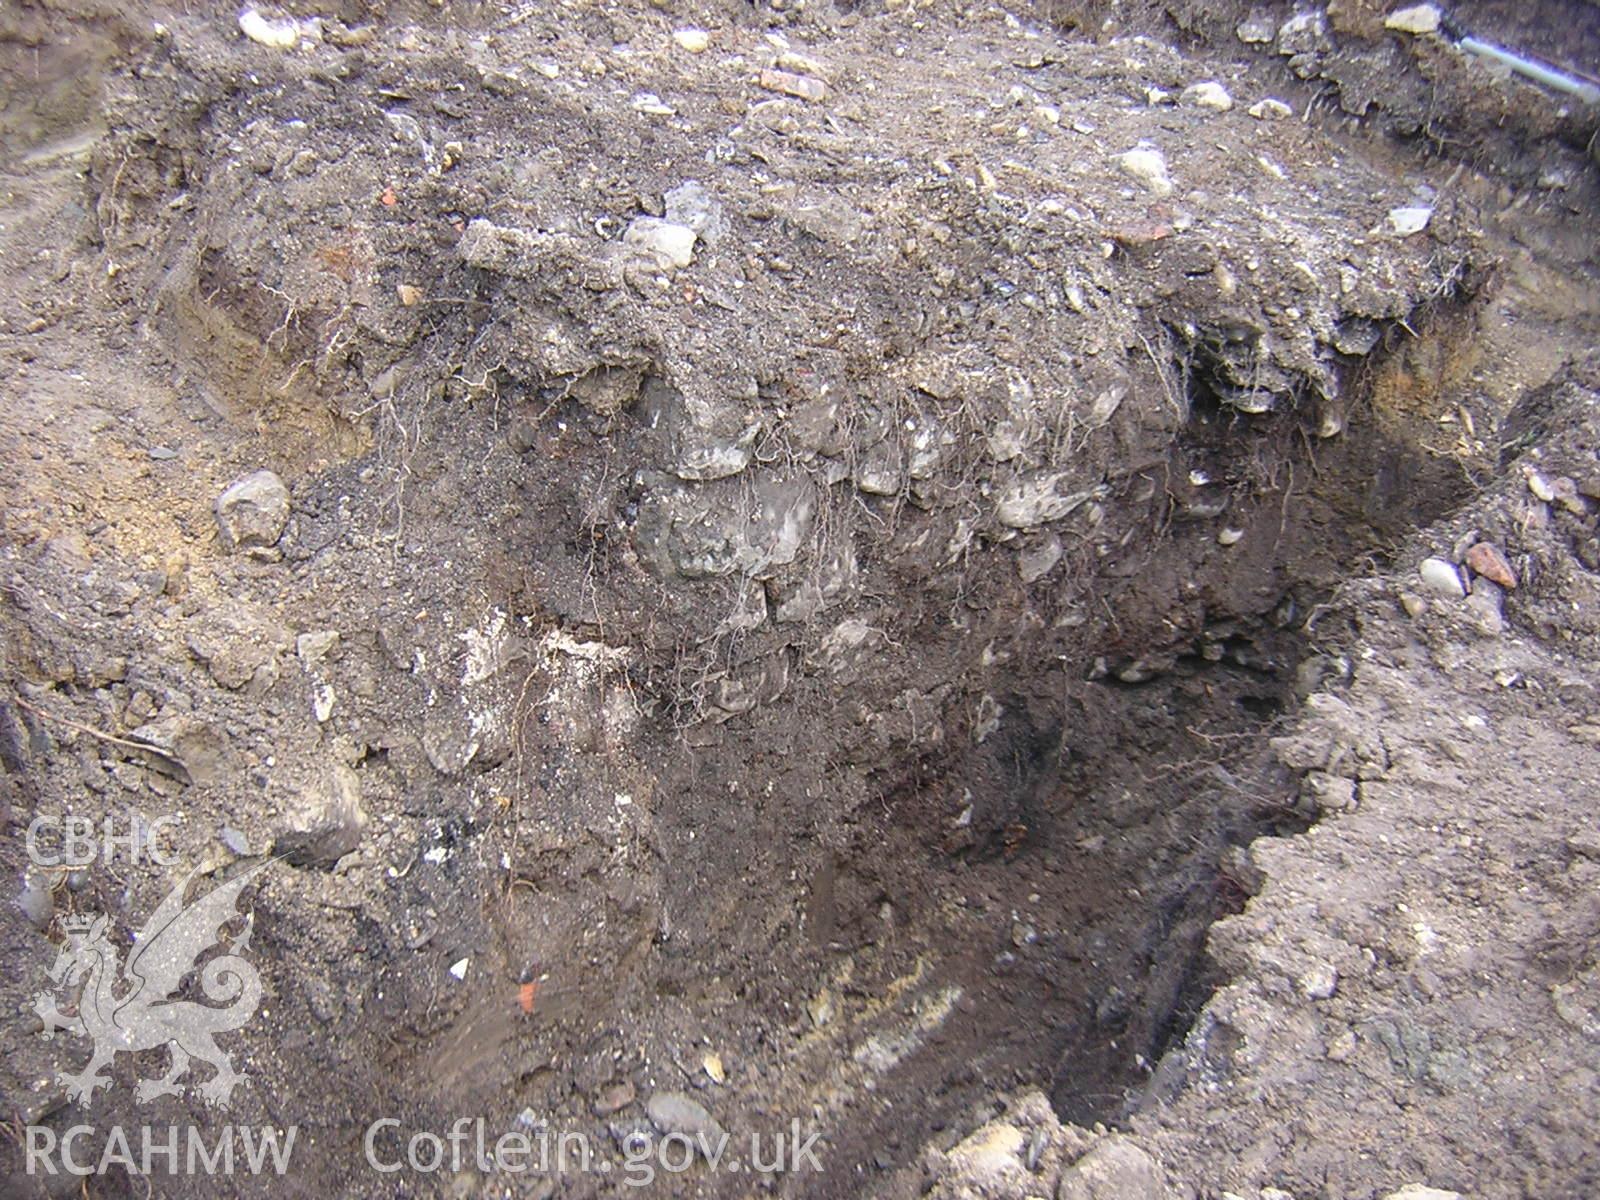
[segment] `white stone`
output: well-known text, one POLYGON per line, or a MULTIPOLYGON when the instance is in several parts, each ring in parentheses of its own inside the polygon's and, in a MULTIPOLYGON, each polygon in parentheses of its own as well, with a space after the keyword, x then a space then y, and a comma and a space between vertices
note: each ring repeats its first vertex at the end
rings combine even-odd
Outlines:
POLYGON ((1277 32, 1276 21, 1268 14, 1253 10, 1250 15, 1237 25, 1236 34, 1241 41, 1250 44, 1264 44, 1273 42, 1277 32))
POLYGON ((654 93, 643 92, 634 96, 631 103, 635 110, 648 115, 665 116, 671 116, 676 114, 676 109, 663 101, 654 93))
POLYGON ((1281 119, 1292 115, 1293 110, 1288 104, 1275 98, 1265 98, 1250 106, 1247 110, 1248 114, 1257 119, 1281 119))
POLYGON ((650 253, 663 268, 685 268, 692 262, 697 235, 693 229, 652 217, 639 217, 632 222, 624 235, 625 244, 650 253))
POLYGON ((1427 228, 1433 212, 1432 207, 1420 206, 1402 206, 1390 210, 1387 217, 1390 232, 1400 237, 1411 236, 1427 228))
POLYGON ((1431 557, 1424 560, 1419 566, 1419 574, 1422 580, 1432 591, 1447 598, 1460 599, 1466 595, 1466 589, 1463 585, 1459 570, 1449 562, 1439 557, 1431 557))
POLYGON ((1028 1176, 1022 1159, 1029 1141, 1020 1128, 1005 1122, 993 1122, 982 1127, 950 1151, 950 1160, 962 1179, 979 1194, 1018 1194, 1028 1176))
POLYGON ((696 180, 687 180, 663 194, 664 217, 668 222, 692 229, 700 241, 712 246, 726 229, 722 205, 707 188, 696 180))
POLYGON ((707 32, 694 28, 684 28, 674 32, 672 36, 676 44, 684 50, 692 54, 698 54, 703 52, 709 47, 709 36, 707 32))
POLYGON ((450 966, 449 970, 450 974, 458 980, 464 980, 467 973, 469 962, 469 958, 463 957, 450 966))
POLYGON ((1000 524, 1012 529, 1028 529, 1065 517, 1081 505, 1101 494, 1098 488, 1063 495, 1057 487, 1069 477, 1064 473, 1054 474, 1038 474, 1013 481, 1000 492, 995 514, 1000 524))
POLYGON ((1227 112, 1233 108, 1233 99, 1223 85, 1216 81, 1209 80, 1196 83, 1184 89, 1182 96, 1184 102, 1218 112, 1227 112))
POLYGON ((1325 1000, 1330 998, 1336 993, 1339 979, 1337 970, 1331 964, 1317 963, 1300 976, 1299 984, 1302 992, 1307 998, 1314 1000, 1325 1000))
POLYGON ((1172 194, 1173 188, 1164 154, 1152 147, 1142 146, 1123 153, 1117 157, 1117 164, 1123 172, 1141 183, 1156 197, 1166 197, 1172 194))
POLYGON ((1219 544, 1226 547, 1237 544, 1244 536, 1244 531, 1237 528, 1225 528, 1217 534, 1217 540, 1219 544))
POLYGON ((760 427, 752 424, 734 440, 719 439, 707 434, 692 444, 683 447, 671 469, 672 473, 685 480, 703 482, 727 477, 743 471, 750 461, 755 434, 760 427))
POLYGON ((1086 423, 1092 429, 1099 429, 1108 423, 1119 409, 1129 390, 1129 384, 1124 380, 1118 380, 1100 393, 1092 404, 1086 423))
POLYGON ((1411 1184, 1386 1196, 1383 1200, 1463 1200, 1461 1194, 1455 1191, 1434 1188, 1420 1184, 1411 1184))
POLYGON ((1293 55, 1315 50, 1325 41, 1326 23, 1324 15, 1319 12, 1299 12, 1279 28, 1276 40, 1276 49, 1280 54, 1293 55))
POLYGON ((902 479, 900 473, 892 464, 881 461, 875 462, 870 459, 858 468, 854 477, 855 484, 860 491, 869 495, 888 496, 897 496, 902 489, 902 479))
POLYGON ((270 21, 253 8, 247 8, 238 18, 239 29, 246 37, 259 44, 281 50, 291 50, 296 46, 301 35, 300 23, 293 19, 270 21))
POLYGON ((1440 28, 1441 10, 1432 3, 1423 3, 1400 9, 1390 14, 1385 20, 1385 28, 1414 35, 1434 33, 1440 28))

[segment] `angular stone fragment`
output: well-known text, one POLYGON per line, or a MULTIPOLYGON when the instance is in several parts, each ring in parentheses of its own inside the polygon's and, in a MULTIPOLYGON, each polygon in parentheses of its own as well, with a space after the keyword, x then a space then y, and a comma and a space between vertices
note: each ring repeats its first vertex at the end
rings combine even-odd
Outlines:
POLYGON ((214 506, 224 546, 230 550, 273 546, 282 535, 290 514, 290 495, 282 480, 270 470, 258 470, 235 481, 221 493, 214 506))

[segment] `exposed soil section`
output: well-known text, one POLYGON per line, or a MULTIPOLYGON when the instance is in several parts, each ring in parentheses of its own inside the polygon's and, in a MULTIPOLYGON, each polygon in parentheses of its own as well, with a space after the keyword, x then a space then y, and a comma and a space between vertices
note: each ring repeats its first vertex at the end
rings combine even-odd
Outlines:
MULTIPOLYGON (((22 1173, 23 1126, 221 1123, 196 1090, 137 1105, 134 1083, 166 1072, 165 1050, 120 1055, 88 1101, 67 1088, 87 1043, 44 1034, 33 1001, 81 915, 107 913, 121 947, 181 875, 151 863, 40 870, 22 838, 34 816, 167 814, 183 865, 219 882, 272 857, 248 896, 262 1009, 227 1041, 242 1082, 225 1120, 299 1127, 294 1171, 228 1184, 244 1195, 609 1195, 633 1191, 604 1173, 382 1175, 362 1162, 371 1121, 441 1132, 460 1116, 581 1133, 618 1160, 631 1134, 670 1132, 697 1103, 731 1135, 815 1132, 822 1169, 760 1179, 700 1164, 654 1182, 661 1194, 1378 1197, 1417 1182, 1476 1196, 1583 1195, 1594 1187, 1593 840, 1581 799, 1594 777, 1595 366, 1594 185, 1577 113, 1352 10, 1320 13, 1306 50, 1236 34, 1247 14, 1117 13, 1111 27, 991 9, 773 10, 704 17, 705 47, 654 9, 326 12, 286 50, 246 39, 233 10, 150 10, 147 18, 23 9, 0 50, 40 82, 6 102, 0 348, 9 388, 0 420, 0 725, 8 870, 0 1075, 19 1141, 0 1145, 11 1195, 78 1194, 81 1180, 22 1173), (1315 91, 1332 79, 1350 116, 1356 67, 1394 81, 1365 123, 1332 115, 1315 91), (1440 124, 1406 125, 1425 85, 1440 124)), ((217 1195, 215 1180, 178 1176, 159 1195, 217 1195)), ((88 1194, 144 1195, 120 1168, 88 1194)))

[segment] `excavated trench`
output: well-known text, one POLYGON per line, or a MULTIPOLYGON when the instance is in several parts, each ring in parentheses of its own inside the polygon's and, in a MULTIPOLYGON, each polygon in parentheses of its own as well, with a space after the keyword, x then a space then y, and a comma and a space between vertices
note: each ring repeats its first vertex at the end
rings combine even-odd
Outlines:
MULTIPOLYGON (((541 975, 541 1007, 534 1031, 466 1010, 391 1010, 377 1089, 416 1103, 416 1079, 431 1079, 418 1122, 507 1101, 625 1135, 642 1123, 606 1109, 608 1089, 673 1060, 657 1087, 704 1081, 702 1051, 736 1075, 716 1090, 717 1117, 734 1129, 806 1113, 822 1131, 826 1174, 789 1183, 807 1195, 854 1195, 864 1174, 902 1166, 946 1129, 952 1141, 999 1091, 1041 1086, 1063 1119, 1112 1122, 1140 1103, 1160 1056, 1180 1040, 1217 981, 1203 949, 1208 926, 1243 907, 1255 883, 1244 848, 1256 837, 1303 831, 1318 814, 1270 749, 1303 697, 1346 671, 1317 606, 1341 580, 1381 567, 1404 536, 1461 500, 1474 485, 1454 459, 1428 452, 1423 414, 1446 382, 1427 369, 1461 327, 1450 309, 1376 351, 1348 381, 1352 401, 1341 437, 1320 439, 1312 405, 1245 414, 1194 347, 1173 360, 1189 416, 1165 458, 1121 469, 1104 505, 1132 516, 1116 553, 1074 556, 1060 608, 1017 586, 1012 558, 978 558, 959 580, 909 572, 893 597, 901 664, 888 705, 867 657, 820 664, 797 644, 747 635, 687 646, 644 613, 633 628, 554 615, 527 600, 551 595, 549 574, 490 594, 511 613, 536 611, 567 638, 651 643, 660 656, 617 668, 613 681, 642 697, 646 716, 622 754, 601 713, 578 733, 529 709, 511 748, 530 809, 546 821, 571 800, 565 769, 586 755, 624 757, 652 780, 644 867, 560 834, 513 842, 508 867, 463 878, 451 905, 504 978, 541 975), (1217 494, 1230 497, 1228 523, 1217 530, 1217 494), (729 703, 729 679, 759 700, 729 703)), ((567 400, 545 410, 545 425, 573 431, 562 456, 523 450, 524 492, 538 497, 508 560, 548 561, 551 530, 566 527, 565 551, 599 591, 625 554, 574 480, 601 479, 627 430, 567 400)), ((909 536, 919 514, 884 502, 864 560, 909 536)), ((737 612, 733 585, 711 580, 692 602, 737 612)), ((622 479, 615 514, 624 528, 640 508, 622 479)), ((884 630, 851 627, 850 647, 885 645, 884 630)), ((457 833, 467 843, 489 830, 469 820, 457 833)), ((401 970, 383 984, 405 995, 401 970)))
MULTIPOLYGON (((390 869, 382 900, 351 916, 347 945, 284 896, 263 892, 260 949, 273 962, 303 964, 316 987, 361 997, 335 1045, 296 1034, 292 1001, 264 1073, 296 1097, 296 1119, 321 1131, 317 1178, 346 1174, 374 1114, 433 1130, 475 1112, 506 1128, 524 1111, 619 1143, 647 1127, 633 1090, 717 1086, 703 1097, 730 1130, 770 1129, 798 1117, 820 1132, 824 1173, 789 1177, 788 1195, 844 1196, 972 1127, 999 1093, 1040 1086, 1064 1120, 1113 1122, 1140 1104, 1162 1054, 1181 1040, 1217 981, 1203 949, 1209 926, 1244 905, 1255 882, 1244 848, 1257 836, 1300 832, 1318 815, 1270 749, 1303 696, 1344 671, 1317 606, 1341 580, 1381 567, 1402 538, 1464 497, 1474 481, 1428 444, 1460 313, 1436 311, 1349 372, 1341 436, 1323 437, 1326 414, 1305 403, 1249 414, 1215 364, 1219 350, 1171 341, 1170 377, 1135 378, 1135 388, 1180 387, 1186 418, 1162 455, 1113 464, 1099 501, 1115 527, 1061 548, 1058 587, 1029 589, 1009 548, 975 544, 962 571, 938 573, 912 553, 928 514, 896 497, 856 500, 861 571, 879 571, 857 607, 885 618, 842 623, 823 639, 702 618, 748 606, 746 586, 727 579, 643 584, 636 599, 603 610, 598 597, 649 576, 632 562, 649 542, 649 487, 616 466, 650 430, 648 381, 640 411, 602 414, 555 389, 508 404, 538 419, 459 421, 413 469, 412 522, 463 521, 446 465, 512 452, 514 468, 479 574, 436 581, 442 596, 468 589, 525 630, 525 645, 560 646, 586 673, 519 669, 510 736, 472 769, 503 769, 492 803, 453 799, 399 741, 370 735, 354 765, 370 801, 415 820, 439 855, 390 869), (474 962, 468 988, 444 993, 416 967, 421 954, 474 962), (510 999, 519 980, 538 980, 538 1003, 520 1016, 510 999), (303 1081, 332 1071, 342 1086, 308 1099, 303 1081)), ((325 543, 360 460, 304 500, 308 541, 325 543)), ((424 728, 423 744, 436 769, 449 753, 424 728)), ((737 1177, 702 1184, 738 1195, 737 1177)))
MULTIPOLYGON (((1178 239, 1157 207, 1102 232, 1062 234, 930 169, 894 252, 860 274, 834 245, 839 206, 800 204, 778 221, 764 189, 725 206, 750 246, 688 277, 642 270, 613 236, 621 218, 568 227, 561 145, 598 146, 609 127, 574 102, 514 106, 488 57, 469 106, 442 84, 436 110, 490 137, 504 123, 540 156, 471 159, 394 189, 413 166, 404 81, 455 58, 389 64, 376 163, 366 113, 334 114, 314 151, 299 145, 301 91, 288 87, 215 112, 255 157, 163 148, 96 165, 108 241, 146 203, 149 306, 184 418, 207 437, 258 421, 273 462, 295 478, 293 527, 263 561, 221 558, 217 597, 253 596, 302 630, 341 627, 342 649, 312 673, 340 706, 311 724, 300 676, 244 688, 171 678, 212 701, 258 754, 245 789, 217 806, 256 843, 281 835, 279 799, 312 788, 334 756, 363 799, 360 853, 297 856, 258 896, 257 946, 277 989, 255 1032, 256 1118, 306 1126, 308 1178, 374 1194, 359 1167, 363 1133, 376 1116, 435 1131, 468 1114, 509 1129, 526 1115, 618 1145, 650 1127, 649 1096, 692 1091, 730 1132, 816 1129, 825 1172, 781 1179, 786 1195, 843 1196, 972 1130, 1005 1092, 1041 1087, 1064 1120, 1114 1122, 1138 1106, 1218 982, 1204 939, 1259 884, 1244 849, 1256 838, 1304 831, 1320 813, 1271 749, 1305 696, 1348 672, 1321 606, 1340 583, 1384 568, 1407 537, 1465 499, 1497 463, 1456 445, 1473 357, 1473 281, 1444 239, 1432 259, 1385 240, 1348 255, 1352 295, 1296 292, 1278 279, 1319 274, 1218 204, 1206 236, 1178 239), (1219 230, 1249 250, 1248 312, 1218 299, 1241 285, 1207 241, 1219 230), (750 431, 692 408, 734 394, 750 431), (1031 516, 1004 513, 1042 475, 1053 479, 1031 516), (1292 346, 1283 313, 1319 329, 1292 346)), ((677 189, 707 155, 666 135, 620 149, 618 214, 677 189)), ((1369 224, 1331 174, 1307 186, 1353 248, 1369 224)), ((748 1195, 738 1176, 693 1173, 664 1182, 678 1193, 748 1195)), ((1124 180, 1078 182, 1112 221, 1124 180)), ((562 1195, 604 1191, 596 1177, 569 1177, 562 1195)), ((1286 183, 1269 225, 1297 220, 1286 183)))
MULTIPOLYGON (((1303 831, 1319 814, 1271 750, 1302 697, 1347 671, 1318 607, 1341 581, 1383 567, 1406 536, 1467 496, 1475 481, 1432 441, 1471 352, 1465 296, 1372 329, 1368 351, 1342 366, 1343 409, 1240 391, 1227 333, 1166 328, 1163 354, 1131 359, 1130 391, 1182 409, 1171 436, 1111 458, 1082 525, 967 542, 954 570, 939 512, 904 495, 864 495, 836 479, 782 475, 782 446, 755 446, 765 476, 718 481, 697 492, 647 469, 672 391, 644 369, 612 367, 578 381, 501 382, 490 403, 444 404, 405 473, 405 537, 360 603, 378 631, 368 649, 399 681, 370 693, 377 718, 353 728, 353 774, 382 822, 369 852, 389 869, 357 908, 336 897, 309 911, 293 889, 263 891, 260 947, 271 962, 305 965, 304 1006, 340 1038, 307 1038, 291 1000, 262 1035, 277 1057, 261 1067, 318 1137, 316 1178, 346 1176, 375 1115, 431 1130, 478 1112, 503 1129, 526 1114, 618 1144, 648 1129, 646 1094, 697 1088, 722 1125, 742 1134, 802 1120, 819 1134, 824 1173, 788 1177, 788 1194, 841 1197, 970 1130, 1003 1093, 1042 1087, 1064 1120, 1114 1122, 1142 1103, 1162 1054, 1181 1041, 1218 980, 1203 947, 1212 922, 1243 907, 1257 881, 1243 848, 1258 837, 1303 831), (819 496, 809 561, 827 565, 853 544, 852 616, 769 621, 809 598, 816 579, 660 568, 720 549, 701 535, 729 512, 760 518, 819 496), (425 691, 405 627, 467 594, 493 618, 448 636, 473 648, 425 691), (497 739, 473 714, 474 688, 499 688, 510 719, 497 739), (688 521, 667 509, 688 494, 713 498, 688 521), (472 963, 460 989, 437 981, 453 962, 472 963), (341 1087, 307 1095, 304 1080, 333 1073, 341 1087), (468 489, 459 464, 484 464, 468 489), (474 731, 463 748, 451 714, 474 731)), ((338 543, 372 462, 356 455, 297 498, 306 563, 338 543)), ((742 1195, 736 1176, 693 1176, 669 1185, 742 1195)), ((324 887, 316 863, 295 858, 295 889, 324 887)), ((954 455, 982 454, 980 432, 957 430, 954 455)), ((196 379, 216 367, 216 347, 188 359, 196 379)), ((179 311, 173 343, 190 351, 179 311)))

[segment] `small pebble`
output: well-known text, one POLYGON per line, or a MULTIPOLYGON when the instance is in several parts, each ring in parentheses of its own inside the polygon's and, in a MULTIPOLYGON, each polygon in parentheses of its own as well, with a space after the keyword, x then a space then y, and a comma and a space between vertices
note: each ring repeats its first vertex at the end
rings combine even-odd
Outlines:
POLYGON ((1554 480, 1550 485, 1555 501, 1568 512, 1581 516, 1586 515, 1588 506, 1579 494, 1575 483, 1570 477, 1562 476, 1554 480))
POLYGON ((1390 232, 1399 237, 1410 236, 1421 232, 1427 228, 1433 212, 1432 208, 1423 206, 1404 206, 1391 209, 1388 214, 1387 219, 1390 232))
POLYGON ((268 20, 253 8, 246 8, 238 18, 239 28, 244 35, 256 43, 278 50, 292 50, 297 44, 301 35, 301 24, 292 18, 276 21, 268 20))
POLYGON ((1264 44, 1272 42, 1277 34, 1277 25, 1273 17, 1266 13, 1253 10, 1250 15, 1240 22, 1236 27, 1236 35, 1240 41, 1250 44, 1264 44))
POLYGON ((1153 195, 1164 198, 1172 194, 1173 188, 1165 158, 1160 151, 1150 147, 1139 147, 1120 154, 1116 160, 1119 168, 1126 174, 1143 184, 1153 195))
POLYGON ((646 1105, 646 1115, 661 1134, 680 1134, 691 1139, 703 1136, 719 1140, 723 1134, 722 1127, 703 1105, 683 1092, 657 1092, 650 1097, 646 1105))
POLYGON ((1330 964, 1318 963, 1306 971, 1299 980, 1301 991, 1308 998, 1314 1000, 1323 1000, 1331 998, 1337 990, 1338 978, 1337 970, 1330 964))
POLYGON ((1293 111, 1288 104, 1275 98, 1265 98, 1250 106, 1247 111, 1250 116, 1257 119, 1281 119, 1291 116, 1293 111))
POLYGON ((1227 112, 1233 108, 1233 99, 1226 89, 1218 82, 1209 80, 1194 84, 1184 89, 1181 99, 1186 103, 1217 112, 1227 112))
POLYGON ((758 74, 757 81, 762 88, 778 92, 814 103, 822 101, 826 95, 826 87, 820 80, 813 77, 775 69, 764 69, 758 74))
POLYGON ((1488 637, 1498 637, 1504 630, 1503 603, 1503 590, 1496 584, 1483 577, 1474 580, 1467 602, 1467 606, 1479 633, 1488 637))
POLYGON ((662 269, 688 267, 692 261, 697 235, 692 228, 647 216, 635 219, 624 234, 624 243, 653 255, 662 269))
POLYGON ((1460 599, 1466 595, 1466 589, 1462 582, 1459 571, 1454 565, 1443 559, 1431 556, 1419 565, 1419 574, 1422 580, 1432 591, 1447 598, 1460 599))
POLYGON ((1384 23, 1385 28, 1414 35, 1429 34, 1437 31, 1440 27, 1441 10, 1430 2, 1406 7, 1389 14, 1384 23))
POLYGON ((638 112, 649 115, 666 116, 676 115, 676 109, 670 105, 662 101, 660 97, 654 93, 639 93, 632 98, 632 106, 638 112))
POLYGON ((55 909, 53 898, 49 890, 40 879, 28 876, 16 902, 18 907, 30 924, 41 930, 49 925, 54 915, 55 909))
POLYGON ((1486 578, 1504 589, 1513 590, 1518 586, 1518 578, 1503 554, 1496 546, 1487 542, 1478 542, 1468 549, 1465 556, 1465 564, 1477 574, 1486 578))

